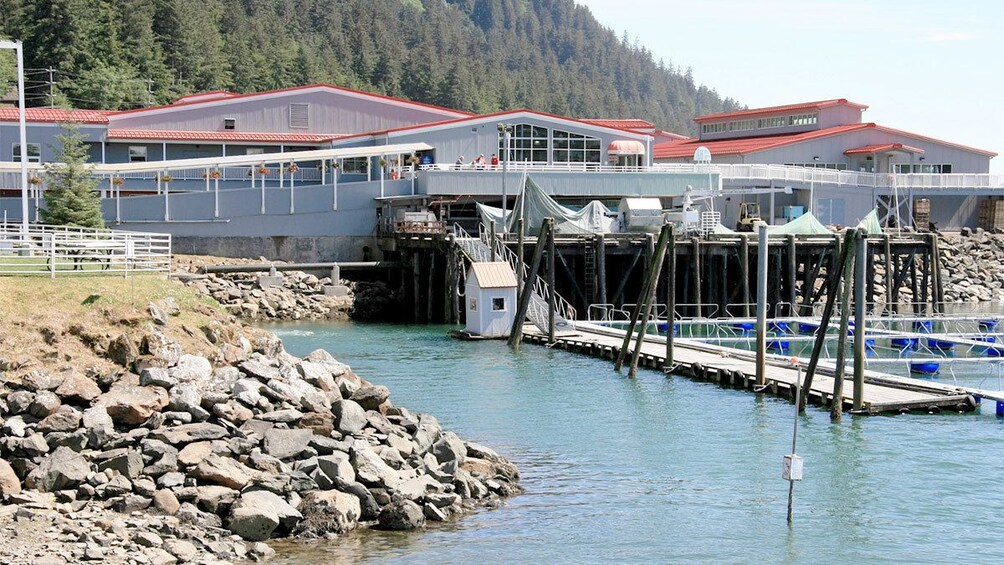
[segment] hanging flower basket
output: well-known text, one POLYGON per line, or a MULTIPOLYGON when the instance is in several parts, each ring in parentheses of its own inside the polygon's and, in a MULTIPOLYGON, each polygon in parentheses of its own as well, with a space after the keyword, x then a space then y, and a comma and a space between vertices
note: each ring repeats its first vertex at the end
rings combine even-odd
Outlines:
POLYGON ((165 183, 170 183, 173 179, 174 178, 170 175, 164 175, 160 177, 160 180, 165 183))
POLYGON ((209 178, 214 180, 217 179, 221 178, 222 176, 221 172, 218 170, 214 170, 209 173, 209 178))
POLYGON ((34 185, 39 185, 43 182, 42 181, 41 177, 32 175, 34 176, 29 177, 28 182, 29 184, 34 185))
POLYGON ((379 161, 379 166, 382 167, 386 167, 388 163, 386 160, 381 158, 379 161))
POLYGON ((270 173, 270 169, 266 167, 262 166, 257 169, 257 172, 262 175, 267 175, 270 173))
POLYGON ((120 177, 116 177, 112 180, 112 184, 115 186, 123 186, 124 184, 124 179, 120 177))
POLYGON ((291 163, 288 168, 288 172, 292 174, 296 173, 300 170, 299 166, 295 163, 291 163))

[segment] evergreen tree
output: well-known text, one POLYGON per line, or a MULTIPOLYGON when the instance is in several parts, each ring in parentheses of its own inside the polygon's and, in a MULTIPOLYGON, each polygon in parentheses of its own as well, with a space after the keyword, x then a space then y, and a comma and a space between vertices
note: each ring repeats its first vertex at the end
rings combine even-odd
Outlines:
POLYGON ((60 143, 60 147, 56 149, 56 163, 46 164, 47 189, 45 193, 46 208, 40 212, 42 221, 47 224, 99 228, 105 227, 101 209, 100 197, 97 191, 97 179, 92 176, 92 169, 87 164, 88 154, 84 138, 74 124, 64 124, 64 133, 55 137, 60 143))

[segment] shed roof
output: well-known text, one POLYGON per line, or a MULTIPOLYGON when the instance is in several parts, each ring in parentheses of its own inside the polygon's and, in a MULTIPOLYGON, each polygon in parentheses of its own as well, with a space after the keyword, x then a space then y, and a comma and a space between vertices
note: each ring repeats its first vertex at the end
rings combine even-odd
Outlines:
POLYGON ((337 134, 292 133, 278 132, 207 131, 173 130, 119 129, 108 129, 107 139, 174 141, 212 141, 235 142, 270 143, 304 143, 308 144, 323 143, 341 137, 337 134))
POLYGON ((516 278, 512 268, 507 262, 477 262, 472 264, 472 272, 477 281, 478 285, 482 288, 508 288, 517 286, 516 278))

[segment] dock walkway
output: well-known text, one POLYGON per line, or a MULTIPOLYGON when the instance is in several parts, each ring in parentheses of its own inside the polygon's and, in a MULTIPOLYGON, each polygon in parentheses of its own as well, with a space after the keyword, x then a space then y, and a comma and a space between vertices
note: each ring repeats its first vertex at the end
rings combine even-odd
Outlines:
MULTIPOLYGON (((979 399, 964 388, 918 381, 874 371, 866 371, 863 395, 864 412, 869 414, 898 413, 915 410, 928 411, 952 410, 967 411, 975 409, 979 399)), ((677 337, 674 341, 674 373, 681 374, 731 387, 754 389, 756 371, 755 356, 752 352, 705 344, 677 337)), ((616 358, 623 341, 624 331, 577 321, 575 331, 566 331, 556 336, 556 343, 552 346, 605 358, 616 358)), ((799 371, 788 364, 789 356, 767 355, 766 391, 780 397, 793 399, 799 371)), ((820 362, 808 398, 811 403, 828 406, 833 402, 833 366, 820 362)), ((661 370, 665 361, 665 336, 650 335, 643 341, 640 364, 661 370)), ((525 338, 534 343, 547 344, 547 334, 528 323, 523 329, 525 338)), ((841 400, 845 410, 851 409, 853 397, 852 386, 847 383, 841 400)))

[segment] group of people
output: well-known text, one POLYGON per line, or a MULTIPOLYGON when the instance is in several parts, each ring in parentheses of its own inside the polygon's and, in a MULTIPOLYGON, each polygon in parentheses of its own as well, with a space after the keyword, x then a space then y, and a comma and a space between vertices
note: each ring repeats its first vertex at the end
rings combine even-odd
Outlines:
POLYGON ((490 160, 486 159, 484 154, 480 154, 469 164, 465 163, 465 159, 463 155, 459 156, 455 164, 459 168, 467 167, 475 169, 498 169, 500 162, 498 157, 495 153, 491 155, 490 160))

